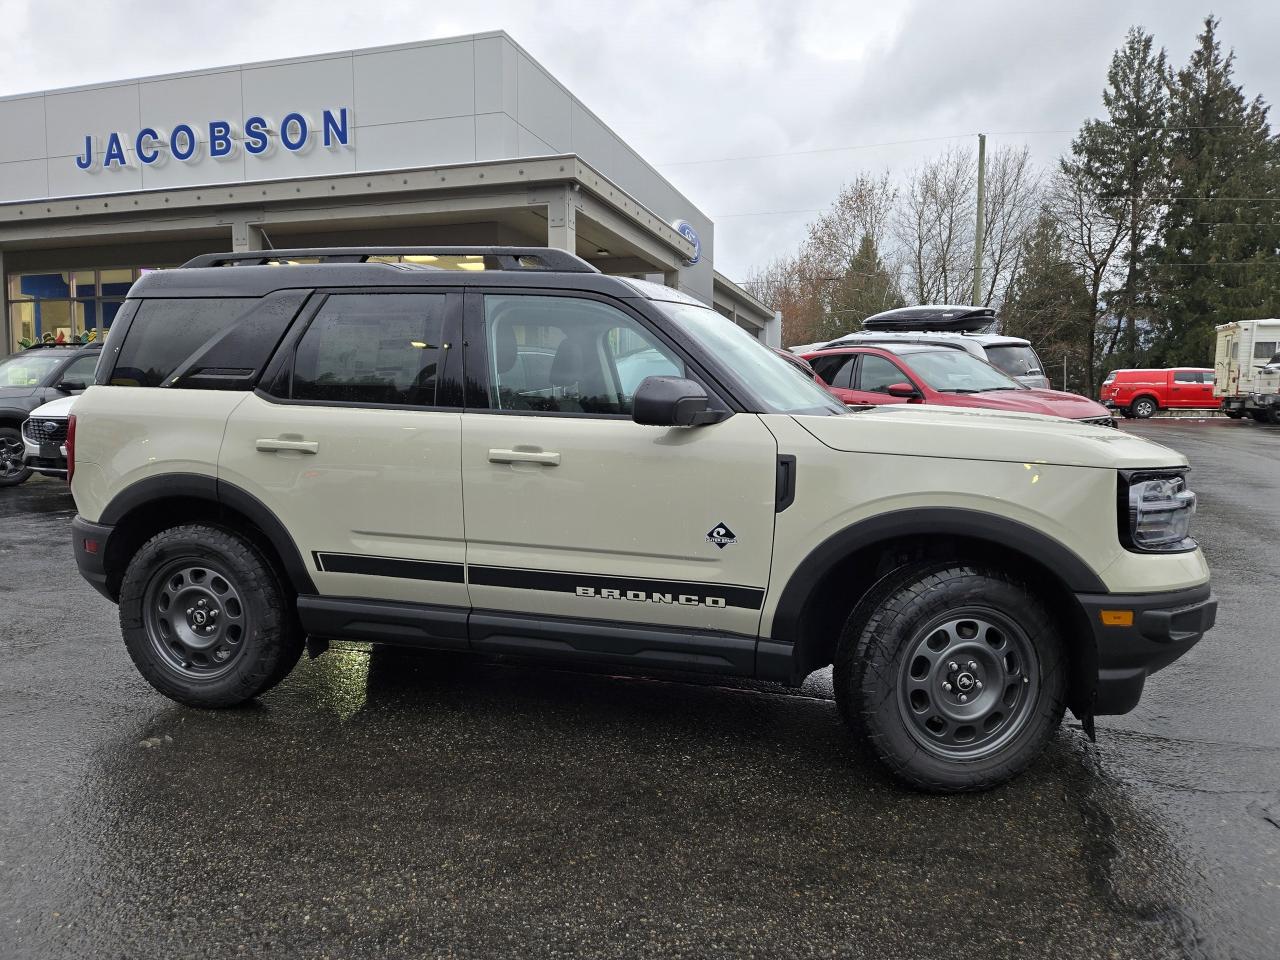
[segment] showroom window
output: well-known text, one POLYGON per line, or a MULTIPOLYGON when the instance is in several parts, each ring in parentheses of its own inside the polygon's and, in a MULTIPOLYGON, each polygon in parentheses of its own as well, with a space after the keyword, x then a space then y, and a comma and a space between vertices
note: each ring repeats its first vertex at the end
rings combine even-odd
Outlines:
POLYGON ((125 268, 69 270, 9 274, 8 297, 10 316, 10 350, 17 351, 24 344, 39 341, 47 335, 56 340, 70 341, 92 331, 99 338, 109 329, 134 281, 144 272, 154 268, 131 267, 125 268))

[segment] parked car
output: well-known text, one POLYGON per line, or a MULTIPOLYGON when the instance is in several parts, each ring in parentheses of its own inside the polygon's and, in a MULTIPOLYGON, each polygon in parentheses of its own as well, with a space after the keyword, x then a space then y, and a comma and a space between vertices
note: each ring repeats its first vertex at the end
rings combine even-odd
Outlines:
POLYGON ((17 485, 26 481, 33 473, 25 464, 25 446, 20 427, 33 410, 50 400, 81 392, 93 379, 97 361, 101 353, 101 343, 84 345, 40 344, 0 361, 0 487, 17 485))
POLYGON ((1214 393, 1224 414, 1234 419, 1248 416, 1260 423, 1280 424, 1280 319, 1270 318, 1232 322, 1217 326, 1214 393))
POLYGON ((918 403, 960 407, 979 407, 1011 412, 1045 414, 1102 426, 1114 426, 1114 420, 1105 407, 1083 396, 1060 391, 1026 387, 990 364, 966 352, 925 342, 829 349, 805 355, 824 384, 839 398, 849 405, 918 403))
POLYGON ((866 318, 863 330, 827 342, 821 349, 853 345, 890 345, 904 343, 922 343, 962 350, 991 364, 1028 387, 1047 389, 1051 386, 1040 359, 1028 339, 981 332, 997 320, 995 311, 990 308, 944 305, 925 305, 891 310, 866 318))
POLYGON ((24 466, 29 470, 47 476, 65 478, 67 474, 67 442, 69 418, 76 397, 73 395, 57 399, 36 408, 21 427, 25 448, 24 466))
POLYGON ((1210 368, 1137 368, 1111 371, 1105 378, 1100 389, 1100 400, 1108 408, 1117 410, 1127 418, 1145 419, 1162 409, 1218 409, 1220 401, 1214 396, 1214 370, 1210 368))
MULTIPOLYGON (((730 320, 677 289, 603 273, 567 252, 542 248, 375 249, 212 254, 134 283, 95 380, 73 408, 68 463, 76 509, 70 543, 83 577, 118 606, 124 643, 141 674, 160 692, 185 705, 228 708, 254 699, 285 679, 305 648, 319 656, 330 640, 354 640, 650 670, 660 668, 799 683, 829 665, 840 715, 863 746, 903 782, 935 792, 980 790, 1017 774, 1045 749, 1069 705, 1089 729, 1094 716, 1132 710, 1149 675, 1187 652, 1215 622, 1209 570, 1190 532, 1196 504, 1183 455, 1144 439, 1050 417, 940 406, 848 408, 730 320), (460 273, 369 261, 398 253, 484 256, 486 270, 460 273), (546 372, 529 365, 519 386, 503 379, 527 344, 555 345, 546 372), (628 394, 618 362, 628 355, 648 372, 628 394)), ((1028 392, 963 351, 913 346, 932 361, 1018 395, 1028 392)), ((77 665, 87 685, 106 652, 77 665)), ((878 350, 855 358, 893 364, 894 355, 878 350)))

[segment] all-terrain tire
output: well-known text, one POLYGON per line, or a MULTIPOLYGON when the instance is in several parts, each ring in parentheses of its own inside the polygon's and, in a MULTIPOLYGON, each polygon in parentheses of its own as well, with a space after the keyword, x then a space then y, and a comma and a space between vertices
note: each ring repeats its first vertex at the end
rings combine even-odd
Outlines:
POLYGON ((268 560, 254 544, 236 532, 213 524, 193 523, 166 529, 148 540, 131 559, 122 582, 119 607, 121 627, 127 649, 139 671, 155 689, 174 700, 193 707, 220 708, 237 706, 271 689, 289 673, 301 655, 305 642, 293 610, 293 599, 268 560))
POLYGON ((906 784, 930 792, 966 792, 987 789, 1021 773, 1042 751, 1063 718, 1067 693, 1067 663, 1063 638, 1045 606, 1026 583, 1001 569, 955 561, 921 561, 896 569, 879 581, 850 614, 838 643, 834 667, 835 694, 840 713, 870 755, 906 784), (950 738, 963 737, 967 711, 978 711, 973 745, 947 744, 927 726, 934 718, 942 721, 950 738), (960 673, 948 670, 948 663, 964 670, 972 702, 957 703, 960 673), (917 665, 937 655, 938 659, 923 678, 916 678, 917 665), (933 654, 933 644, 942 634, 956 641, 933 654), (1010 654, 1022 672, 1007 670, 1010 654), (988 730, 984 719, 1001 718, 988 730), (941 689, 948 679, 953 682, 948 694, 941 689), (968 670, 969 663, 981 660, 977 669, 968 670), (927 705, 916 702, 917 695, 929 700, 927 705))

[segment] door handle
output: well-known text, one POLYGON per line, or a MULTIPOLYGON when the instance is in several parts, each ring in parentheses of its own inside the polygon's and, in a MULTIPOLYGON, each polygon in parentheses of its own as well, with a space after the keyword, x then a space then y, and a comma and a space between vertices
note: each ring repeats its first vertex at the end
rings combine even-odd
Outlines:
POLYGON ((318 453, 319 443, 314 441, 289 440, 270 438, 261 438, 256 441, 256 449, 261 452, 274 452, 289 451, 313 455, 318 453))
POLYGON ((558 466, 562 460, 559 452, 551 452, 507 449, 490 449, 488 453, 489 463, 512 463, 525 462, 538 464, 546 466, 558 466))

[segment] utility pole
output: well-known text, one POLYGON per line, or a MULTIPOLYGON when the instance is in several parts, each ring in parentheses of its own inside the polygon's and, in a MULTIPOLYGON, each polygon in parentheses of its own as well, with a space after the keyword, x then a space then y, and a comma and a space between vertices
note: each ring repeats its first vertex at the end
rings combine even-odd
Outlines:
POLYGON ((979 133, 978 138, 977 205, 977 213, 973 286, 971 303, 976 306, 981 305, 982 273, 983 244, 985 225, 985 155, 986 135, 979 133))

